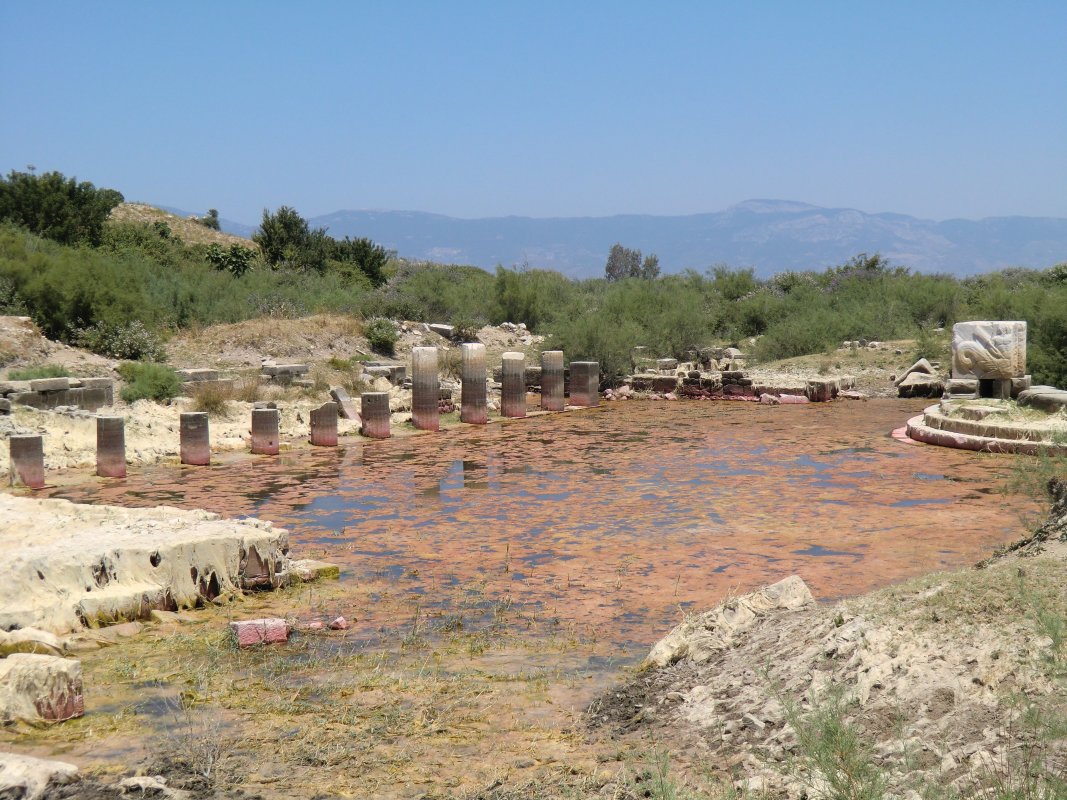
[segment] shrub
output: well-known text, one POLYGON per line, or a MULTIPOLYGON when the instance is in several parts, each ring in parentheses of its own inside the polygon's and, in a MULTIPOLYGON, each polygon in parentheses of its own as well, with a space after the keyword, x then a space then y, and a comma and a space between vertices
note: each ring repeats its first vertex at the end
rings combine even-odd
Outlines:
POLYGON ((23 301, 18 292, 14 280, 4 275, 0 275, 0 314, 6 315, 21 316, 29 315, 26 305, 23 301))
POLYGON ((393 356, 395 352, 395 346, 399 337, 395 324, 389 320, 381 318, 377 318, 368 321, 364 327, 364 333, 372 349, 387 356, 393 356))
POLYGON ((181 382, 174 369, 162 364, 145 362, 127 362, 119 365, 118 372, 127 385, 121 390, 121 397, 127 404, 142 399, 150 399, 160 403, 169 400, 180 394, 181 382))
POLYGON ((453 319, 451 323, 454 328, 454 338, 464 343, 471 343, 478 342, 479 333, 484 323, 476 320, 464 317, 453 319))
POLYGON ((212 382, 194 384, 192 391, 192 397, 194 401, 194 410, 207 413, 214 416, 225 414, 229 407, 229 401, 233 394, 232 390, 225 389, 212 382))
POLYGON ((123 325, 101 322, 79 331, 75 338, 77 344, 95 352, 113 358, 132 360, 150 360, 157 361, 162 359, 165 355, 160 337, 137 319, 123 325))
POLYGON ((245 402, 254 403, 260 400, 262 396, 262 385, 258 375, 249 375, 239 379, 236 383, 233 394, 234 399, 245 402))
POLYGON ((64 366, 53 364, 45 364, 43 365, 36 365, 21 369, 12 369, 8 374, 8 380, 21 381, 50 378, 67 377, 71 374, 64 366))
POLYGON ((255 258, 255 251, 236 243, 231 244, 229 248, 225 249, 217 243, 212 243, 206 251, 206 258, 216 269, 230 272, 235 278, 239 278, 250 269, 255 258))

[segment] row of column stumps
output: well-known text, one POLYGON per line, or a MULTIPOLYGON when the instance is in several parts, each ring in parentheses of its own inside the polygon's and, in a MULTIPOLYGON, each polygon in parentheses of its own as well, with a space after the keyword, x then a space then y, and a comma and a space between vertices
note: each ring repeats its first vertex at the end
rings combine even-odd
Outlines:
MULTIPOLYGON (((417 347, 412 350, 413 403, 411 420, 417 429, 439 431, 439 389, 437 347, 417 347)), ((488 421, 486 350, 482 343, 461 344, 461 422, 485 425, 488 421)), ((14 435, 10 437, 10 484, 42 489, 45 485, 42 435, 14 435)), ((98 477, 126 478, 124 418, 117 416, 97 416, 97 473, 98 477)), ((179 425, 180 463, 203 467, 211 463, 209 420, 207 412, 181 412, 179 425)), ((525 356, 511 351, 502 355, 502 385, 501 414, 516 419, 526 416, 525 356)), ((541 359, 541 408, 545 411, 565 410, 563 351, 543 351, 541 359)), ((251 453, 277 455, 280 451, 280 412, 276 409, 252 409, 251 453)), ((362 395, 362 433, 369 438, 390 438, 389 392, 369 392, 362 395)), ((599 366, 597 362, 571 362, 571 404, 575 406, 597 406, 599 398, 599 366)), ((329 401, 310 413, 310 441, 313 446, 336 447, 338 443, 338 405, 329 401)))

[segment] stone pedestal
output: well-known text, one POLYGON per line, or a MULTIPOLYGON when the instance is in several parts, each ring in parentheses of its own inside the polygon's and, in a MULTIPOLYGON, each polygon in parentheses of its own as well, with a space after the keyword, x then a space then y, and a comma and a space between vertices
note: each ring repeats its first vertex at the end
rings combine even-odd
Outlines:
POLYGON ((439 398, 440 390, 438 372, 438 352, 436 347, 415 347, 412 351, 412 376, 413 386, 412 409, 412 420, 414 427, 424 430, 439 431, 439 398))
POLYGON ((389 404, 390 396, 388 392, 366 392, 361 395, 361 404, 362 434, 370 438, 385 439, 390 437, 390 408, 389 404))
POLYGON ((180 460, 182 464, 190 465, 205 466, 210 464, 210 457, 209 418, 207 412, 182 412, 180 416, 180 460))
POLYGON ((336 447, 338 442, 338 405, 333 402, 328 402, 317 408, 310 411, 310 441, 313 446, 336 447))
POLYGON ((31 488, 39 489, 45 487, 43 447, 43 440, 41 435, 12 435, 9 439, 10 471, 10 485, 21 485, 31 488))
POLYGON ((277 455, 280 450, 280 415, 278 409, 253 409, 252 414, 251 437, 251 453, 256 454, 277 455))
POLYGON ((503 417, 520 418, 526 415, 525 359, 523 353, 511 352, 504 352, 502 356, 502 380, 501 413, 503 417))
POLYGON ((984 398, 1008 400, 1012 395, 1012 378, 977 378, 977 397, 984 398))
POLYGON ((571 406, 592 407, 599 405, 599 362, 577 362, 571 361, 570 366, 570 402, 571 406))
POLYGON ((541 409, 545 411, 563 411, 565 407, 564 392, 564 355, 562 351, 544 351, 541 355, 541 362, 542 368, 540 381, 541 393, 541 409))
POLYGON ((488 423, 487 397, 486 347, 480 343, 465 343, 460 346, 461 354, 461 408, 460 417, 462 422, 472 424, 484 424, 488 423))
POLYGON ((127 467, 125 453, 124 418, 119 416, 97 417, 97 431, 96 474, 101 477, 125 478, 127 474, 127 467))

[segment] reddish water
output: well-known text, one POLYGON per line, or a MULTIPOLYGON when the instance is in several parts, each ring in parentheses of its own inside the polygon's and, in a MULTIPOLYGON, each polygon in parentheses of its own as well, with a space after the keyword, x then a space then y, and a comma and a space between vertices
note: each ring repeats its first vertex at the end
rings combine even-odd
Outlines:
POLYGON ((342 581, 355 581, 368 604, 360 609, 357 636, 411 624, 419 615, 445 630, 461 621, 466 628, 504 618, 532 634, 560 632, 560 626, 616 644, 625 653, 640 654, 686 611, 709 607, 730 591, 742 592, 797 572, 823 600, 851 595, 919 573, 971 563, 1018 534, 1026 501, 996 492, 1014 459, 897 442, 888 435, 921 407, 920 403, 876 400, 803 406, 766 407, 745 403, 617 403, 593 410, 317 451, 248 459, 213 468, 160 467, 132 472, 126 481, 100 481, 57 489, 50 494, 80 501, 134 505, 166 504, 269 519, 289 529, 295 555, 316 554, 343 565, 342 581))

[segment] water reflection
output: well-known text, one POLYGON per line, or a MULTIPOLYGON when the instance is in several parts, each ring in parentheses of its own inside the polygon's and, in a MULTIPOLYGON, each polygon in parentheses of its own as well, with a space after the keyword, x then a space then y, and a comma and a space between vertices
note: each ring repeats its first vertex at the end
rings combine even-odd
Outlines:
POLYGON ((557 617, 618 641, 647 641, 678 620, 681 608, 709 606, 729 591, 743 591, 797 572, 822 599, 852 594, 916 573, 975 561, 1018 531, 1018 500, 986 492, 1013 463, 1011 458, 900 444, 886 435, 914 410, 898 400, 770 408, 738 403, 628 403, 498 425, 467 427, 445 433, 288 454, 283 459, 253 458, 205 470, 165 466, 131 472, 129 480, 54 489, 51 494, 91 502, 208 508, 230 516, 259 516, 290 529, 294 553, 311 550, 343 565, 344 579, 372 585, 381 606, 367 611, 359 623, 371 631, 411 613, 396 598, 417 596, 424 607, 485 624, 499 624, 493 610, 506 600, 534 634, 557 617))

